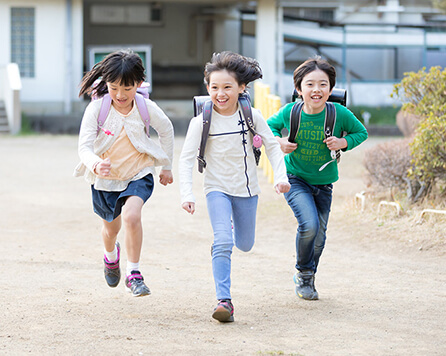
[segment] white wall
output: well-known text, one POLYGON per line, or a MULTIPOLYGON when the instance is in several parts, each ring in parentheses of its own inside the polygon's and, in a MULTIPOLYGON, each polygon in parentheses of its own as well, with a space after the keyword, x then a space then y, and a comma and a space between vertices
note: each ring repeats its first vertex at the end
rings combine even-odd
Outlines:
POLYGON ((10 37, 11 39, 10 32, 10 9, 8 5, 5 1, 0 0, 0 65, 6 65, 10 60, 10 37))
MULTIPOLYGON (((62 112, 67 88, 76 88, 82 75, 82 0, 72 0, 72 24, 73 28, 72 47, 72 68, 66 68, 66 0, 43 0, 38 2, 34 1, 0 1, 0 64, 7 64, 10 60, 10 7, 35 7, 35 78, 22 78, 22 84, 21 99, 23 103, 23 108, 30 114, 44 114, 50 112, 62 112), (66 84, 67 70, 71 70, 71 82, 66 84)), ((72 100, 77 101, 77 90, 70 90, 72 100)))

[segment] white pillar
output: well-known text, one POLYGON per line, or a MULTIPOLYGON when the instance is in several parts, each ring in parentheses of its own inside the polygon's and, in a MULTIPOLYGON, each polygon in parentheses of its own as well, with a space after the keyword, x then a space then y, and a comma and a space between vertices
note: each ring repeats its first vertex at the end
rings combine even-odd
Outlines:
POLYGON ((215 16, 214 27, 214 51, 216 52, 227 51, 225 50, 232 51, 238 53, 240 52, 240 45, 241 21, 240 14, 238 10, 233 8, 220 13, 215 16))
POLYGON ((284 47, 283 22, 283 7, 278 5, 277 12, 277 47, 276 45, 277 51, 277 76, 276 74, 277 82, 277 90, 276 94, 280 96, 282 103, 284 103, 288 101, 291 94, 285 91, 284 80, 285 64, 284 47))
POLYGON ((277 32, 278 28, 277 21, 277 0, 258 0, 257 3, 256 39, 256 59, 258 60, 263 72, 263 83, 269 85, 272 93, 276 94, 278 90, 277 81, 277 32))
MULTIPOLYGON (((404 7, 400 6, 400 0, 387 0, 385 6, 378 6, 378 10, 382 12, 382 20, 384 23, 388 23, 392 25, 400 22, 400 12, 404 11, 404 7)), ((385 78, 394 78, 396 74, 394 71, 395 54, 393 51, 389 51, 386 55, 382 56, 382 64, 383 74, 385 78)))
POLYGON ((72 0, 66 0, 66 17, 65 48, 65 82, 64 109, 64 113, 67 114, 71 113, 72 109, 72 86, 71 88, 72 80, 72 58, 73 54, 72 47, 72 0))

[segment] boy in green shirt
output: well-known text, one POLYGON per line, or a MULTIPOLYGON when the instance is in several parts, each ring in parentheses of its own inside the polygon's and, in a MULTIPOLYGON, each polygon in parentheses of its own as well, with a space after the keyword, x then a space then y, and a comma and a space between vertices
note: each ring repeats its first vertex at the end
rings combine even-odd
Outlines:
POLYGON ((367 139, 368 135, 366 129, 351 111, 339 104, 335 103, 336 119, 333 134, 325 139, 324 128, 326 109, 326 102, 332 92, 336 79, 336 72, 334 67, 319 57, 315 57, 304 62, 294 72, 294 85, 303 102, 299 131, 294 142, 289 142, 287 137, 282 137, 282 128, 290 129, 290 114, 294 103, 289 103, 283 107, 267 121, 273 133, 279 142, 284 153, 288 176, 291 187, 290 191, 284 195, 298 222, 298 228, 296 237, 297 269, 294 279, 296 286, 296 293, 301 299, 314 300, 318 299, 318 294, 314 285, 314 278, 325 243, 327 225, 331 206, 333 183, 338 180, 338 168, 336 159, 332 159, 330 151, 342 150, 346 151, 354 148, 367 139), (347 132, 346 136, 342 137, 342 132, 347 132))

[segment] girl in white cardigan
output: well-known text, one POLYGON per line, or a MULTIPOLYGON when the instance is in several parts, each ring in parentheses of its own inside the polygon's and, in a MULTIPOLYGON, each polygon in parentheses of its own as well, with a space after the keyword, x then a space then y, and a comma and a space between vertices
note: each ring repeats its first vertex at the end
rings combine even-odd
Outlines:
MULTIPOLYGON (((221 52, 213 55, 211 62, 207 63, 204 72, 207 89, 213 104, 212 117, 205 153, 206 168, 204 178, 204 191, 206 195, 208 212, 214 233, 214 240, 212 246, 212 265, 218 303, 212 315, 217 320, 223 322, 233 321, 234 309, 230 292, 231 254, 234 245, 242 251, 250 251, 254 244, 256 215, 259 190, 255 158, 252 147, 253 139, 238 103, 239 94, 244 92, 248 83, 263 76, 257 61, 231 52, 221 52)), ((179 163, 180 185, 183 209, 191 214, 195 213, 195 199, 192 193, 192 173, 203 130, 203 118, 201 114, 191 120, 182 150, 179 163)), ((274 171, 274 185, 277 193, 287 192, 290 187, 288 181, 282 152, 279 145, 259 111, 252 108, 255 131, 261 138, 274 171)))
POLYGON ((157 131, 161 148, 149 138, 135 102, 135 96, 145 77, 145 71, 141 58, 131 51, 119 51, 110 54, 92 68, 82 79, 80 94, 91 94, 95 82, 100 81, 94 88, 95 94, 100 97, 108 94, 111 99, 110 110, 104 124, 98 129, 98 116, 104 98, 93 101, 86 108, 80 129, 78 150, 81 162, 76 169, 75 176, 83 175, 91 185, 94 212, 102 218, 103 223, 102 236, 105 250, 104 259, 104 273, 107 284, 111 287, 116 287, 120 281, 120 246, 116 239, 123 223, 126 233, 125 240, 127 259, 125 286, 134 296, 150 295, 150 289, 145 285, 139 266, 143 235, 141 217, 142 207, 151 195, 154 185, 155 166, 162 166, 159 178, 161 184, 166 185, 173 182, 171 169, 173 154, 173 127, 169 119, 155 103, 148 99, 143 99, 150 118, 150 125, 157 131))

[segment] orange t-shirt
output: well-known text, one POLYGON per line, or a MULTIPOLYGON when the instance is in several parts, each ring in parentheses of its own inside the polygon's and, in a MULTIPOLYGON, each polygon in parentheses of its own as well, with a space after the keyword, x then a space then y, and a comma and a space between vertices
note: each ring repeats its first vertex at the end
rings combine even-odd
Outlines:
POLYGON ((120 134, 114 143, 106 152, 101 155, 101 159, 109 158, 111 162, 111 166, 110 175, 103 178, 107 179, 128 180, 135 176, 144 168, 155 165, 153 159, 146 154, 137 151, 126 134, 125 128, 123 128, 120 134))

